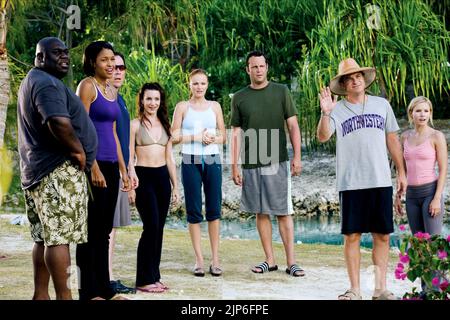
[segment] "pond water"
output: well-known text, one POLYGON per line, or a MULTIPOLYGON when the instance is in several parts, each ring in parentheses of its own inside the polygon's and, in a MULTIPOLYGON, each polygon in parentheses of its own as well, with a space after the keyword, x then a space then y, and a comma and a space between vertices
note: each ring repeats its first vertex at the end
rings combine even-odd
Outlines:
MULTIPOLYGON (((294 238, 295 243, 319 243, 337 245, 343 244, 343 235, 340 234, 340 223, 338 218, 334 217, 319 216, 310 218, 294 218, 294 238)), ((254 218, 243 221, 221 221, 221 238, 236 239, 259 239, 254 218)), ((181 230, 187 230, 187 225, 186 221, 173 217, 168 217, 166 224, 166 228, 181 230)), ((399 247, 399 238, 400 232, 397 225, 394 225, 395 230, 391 235, 390 242, 391 246, 399 247)), ((363 234, 361 241, 361 246, 368 248, 372 248, 372 238, 370 234, 363 234)), ((278 229, 277 223, 274 218, 272 221, 273 229, 273 239, 278 242, 282 242, 278 229)), ((205 237, 207 234, 207 221, 201 222, 201 229, 205 237)), ((450 234, 450 225, 445 223, 442 234, 446 235, 450 234)))
MULTIPOLYGON (((335 245, 343 245, 343 237, 340 233, 340 222, 337 217, 327 216, 321 216, 308 218, 300 217, 294 218, 294 242, 298 244, 303 243, 319 243, 335 245)), ((256 227, 255 219, 251 218, 246 220, 221 220, 221 239, 248 239, 259 240, 259 236, 256 227)), ((168 216, 165 228, 179 230, 188 230, 186 220, 178 218, 175 216, 168 216)), ((25 214, 16 214, 13 215, 9 214, 0 214, 0 218, 7 218, 11 220, 13 218, 17 221, 12 224, 17 224, 28 223, 25 214)), ((398 225, 394 225, 394 232, 390 238, 390 243, 391 247, 399 247, 399 237, 402 232, 398 229, 398 225)), ((273 233, 273 240, 277 242, 282 242, 279 232, 277 223, 275 218, 272 219, 273 233)), ((368 248, 372 248, 372 238, 370 234, 363 234, 361 240, 361 246, 368 248)), ((450 235, 450 221, 447 220, 443 227, 442 234, 445 236, 450 235)), ((207 221, 201 222, 201 228, 203 236, 207 236, 207 221)), ((142 225, 141 219, 133 219, 133 225, 142 225)))

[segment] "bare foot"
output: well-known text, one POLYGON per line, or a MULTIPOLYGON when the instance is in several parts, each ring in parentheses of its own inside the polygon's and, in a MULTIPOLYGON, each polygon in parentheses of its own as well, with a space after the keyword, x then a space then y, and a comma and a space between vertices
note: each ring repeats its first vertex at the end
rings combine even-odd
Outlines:
POLYGON ((154 284, 160 288, 165 289, 163 290, 167 290, 170 288, 168 287, 163 283, 159 281, 158 281, 154 284))
POLYGON ((131 300, 128 298, 120 295, 116 295, 109 300, 131 300))
POLYGON ((141 287, 136 287, 137 291, 139 291, 147 293, 161 293, 165 291, 164 289, 160 287, 155 283, 153 284, 148 285, 141 287))

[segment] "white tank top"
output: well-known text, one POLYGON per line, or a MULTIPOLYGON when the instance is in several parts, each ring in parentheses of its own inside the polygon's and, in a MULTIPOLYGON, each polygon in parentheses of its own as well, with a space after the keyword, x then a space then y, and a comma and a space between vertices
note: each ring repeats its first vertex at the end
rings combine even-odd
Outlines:
MULTIPOLYGON (((217 122, 215 113, 210 106, 207 110, 203 111, 197 111, 193 109, 189 104, 188 109, 182 122, 182 135, 195 135, 202 132, 205 128, 209 134, 215 135, 216 133, 217 122)), ((217 144, 204 145, 200 142, 194 141, 196 142, 184 143, 182 146, 182 154, 201 155, 206 155, 219 154, 219 149, 217 144)))

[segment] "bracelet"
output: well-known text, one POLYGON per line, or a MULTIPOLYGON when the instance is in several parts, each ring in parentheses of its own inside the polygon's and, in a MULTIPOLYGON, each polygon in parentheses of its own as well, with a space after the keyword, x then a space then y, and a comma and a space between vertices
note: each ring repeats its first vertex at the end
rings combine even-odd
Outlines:
POLYGON ((326 113, 322 111, 321 112, 321 116, 328 117, 330 117, 331 112, 327 113, 326 113))

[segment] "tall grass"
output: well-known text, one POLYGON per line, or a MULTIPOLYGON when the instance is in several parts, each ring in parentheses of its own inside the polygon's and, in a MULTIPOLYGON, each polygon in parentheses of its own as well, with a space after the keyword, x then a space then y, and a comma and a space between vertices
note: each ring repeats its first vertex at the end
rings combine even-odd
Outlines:
MULTIPOLYGON (((126 83, 122 90, 133 115, 137 90, 147 79, 163 79, 170 98, 169 105, 172 110, 176 100, 187 98, 188 94, 185 77, 178 79, 176 75, 197 67, 205 68, 210 74, 209 98, 219 101, 224 109, 225 119, 229 117, 229 95, 249 83, 249 79, 245 72, 245 55, 253 49, 263 50, 269 57, 269 79, 290 85, 296 97, 301 127, 308 149, 316 149, 315 130, 319 112, 317 95, 321 86, 325 85, 336 72, 338 63, 343 58, 353 55, 361 65, 377 66, 378 80, 370 89, 375 94, 385 95, 400 115, 411 95, 422 94, 439 97, 449 95, 448 53, 449 36, 444 24, 448 19, 449 0, 412 0, 404 1, 382 0, 246 0, 106 0, 99 2, 77 1, 82 13, 82 31, 73 32, 73 47, 71 53, 74 69, 74 87, 83 76, 81 69, 81 56, 88 42, 101 39, 109 41, 131 60, 126 83), (378 30, 367 28, 366 21, 369 17, 365 4, 376 4, 380 9, 381 24, 378 30), (433 14, 430 5, 434 8, 440 15, 433 14), (131 52, 137 48, 138 56, 131 52)), ((34 45, 40 37, 57 34, 61 20, 59 7, 64 8, 68 1, 24 0, 25 5, 16 8, 9 34, 9 49, 15 57, 31 63, 33 59, 34 45)), ((437 112, 444 106, 435 105, 437 112)))
MULTIPOLYGON (((309 48, 304 45, 302 61, 298 63, 300 113, 304 115, 300 122, 305 133, 306 143, 309 149, 315 149, 319 146, 315 136, 315 129, 320 113, 318 95, 320 88, 324 87, 337 72, 339 62, 345 58, 354 57, 361 66, 373 66, 377 68, 377 79, 370 89, 373 94, 384 96, 392 103, 396 114, 402 114, 410 98, 407 92, 408 85, 412 86, 415 95, 425 95, 431 97, 436 95, 449 94, 449 85, 448 50, 450 42, 450 35, 442 22, 423 1, 415 0, 398 2, 377 0, 373 2, 378 8, 380 23, 378 29, 368 27, 367 20, 370 16, 364 5, 365 1, 352 1, 336 0, 326 2, 326 12, 320 19, 317 27, 313 29, 309 36, 310 41, 309 48)), ((333 142, 324 148, 333 149, 333 142)))
POLYGON ((132 51, 130 55, 126 57, 127 63, 127 72, 126 81, 120 91, 126 102, 132 119, 137 116, 136 108, 137 104, 137 94, 144 83, 149 82, 159 82, 166 91, 166 96, 169 112, 169 117, 171 117, 175 106, 178 101, 187 99, 189 96, 189 90, 187 85, 188 81, 188 74, 184 72, 180 64, 172 65, 169 59, 162 57, 155 56, 153 52, 148 50, 141 49, 132 51))

